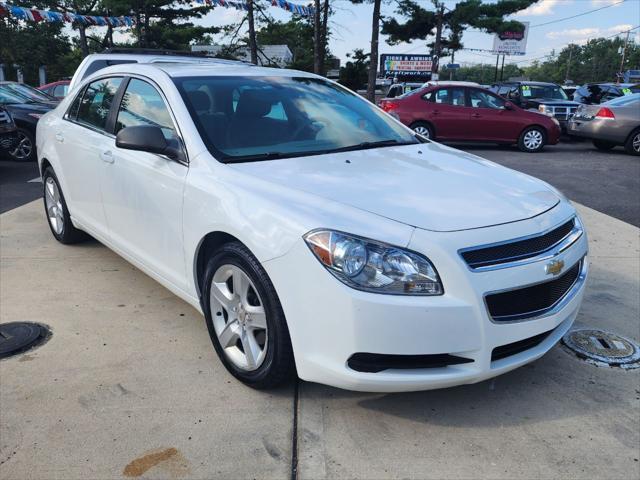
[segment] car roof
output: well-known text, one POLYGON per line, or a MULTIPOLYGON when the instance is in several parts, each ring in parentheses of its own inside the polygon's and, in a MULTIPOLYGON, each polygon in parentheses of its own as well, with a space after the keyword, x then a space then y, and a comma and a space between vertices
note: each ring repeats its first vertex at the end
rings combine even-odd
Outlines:
POLYGON ((529 81, 503 81, 501 82, 497 82, 493 84, 496 85, 526 85, 543 86, 547 86, 551 85, 554 86, 558 86, 558 85, 552 82, 529 81))
POLYGON ((135 74, 150 76, 161 72, 172 78, 189 77, 228 76, 255 76, 325 78, 308 72, 286 69, 263 67, 238 62, 222 64, 208 63, 210 64, 194 63, 154 62, 156 63, 141 63, 119 64, 104 68, 83 79, 81 83, 85 83, 89 79, 114 74, 124 75, 135 74))
POLYGON ((212 63, 227 64, 238 64, 253 65, 249 63, 239 60, 233 60, 217 58, 199 54, 192 54, 189 52, 181 52, 146 50, 140 50, 138 53, 135 48, 130 51, 121 51, 115 50, 111 52, 89 54, 86 59, 93 60, 130 60, 139 63, 174 62, 212 63))
POLYGON ((455 81, 452 80, 448 81, 428 81, 423 84, 424 87, 437 86, 461 86, 476 87, 480 87, 481 85, 475 82, 463 81, 455 81))

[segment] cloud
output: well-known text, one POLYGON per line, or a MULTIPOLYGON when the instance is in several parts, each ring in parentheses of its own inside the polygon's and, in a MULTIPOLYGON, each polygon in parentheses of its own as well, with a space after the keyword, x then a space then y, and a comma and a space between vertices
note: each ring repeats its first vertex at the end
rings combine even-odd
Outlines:
POLYGON ((542 0, 517 13, 516 16, 540 16, 549 15, 554 13, 554 7, 562 5, 563 6, 568 4, 573 3, 573 0, 542 0))
POLYGON ((617 6, 621 5, 620 0, 591 0, 592 5, 595 6, 604 6, 608 5, 619 4, 615 6, 617 6))
POLYGON ((566 30, 547 32, 546 37, 553 40, 560 39, 564 39, 574 43, 581 44, 585 43, 590 39, 606 36, 610 36, 633 28, 632 24, 620 24, 607 28, 591 27, 576 29, 564 29, 566 30))

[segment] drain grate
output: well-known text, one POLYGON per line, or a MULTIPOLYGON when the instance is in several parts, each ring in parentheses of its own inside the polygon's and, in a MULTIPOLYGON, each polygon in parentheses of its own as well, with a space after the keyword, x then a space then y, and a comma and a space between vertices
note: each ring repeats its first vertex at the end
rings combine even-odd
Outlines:
POLYGON ((48 339, 50 335, 50 330, 44 325, 31 322, 13 322, 0 324, 0 358, 4 358, 16 355, 39 345, 48 339))
POLYGON ((579 357, 586 360, 599 365, 617 366, 623 368, 636 368, 640 366, 640 347, 633 341, 619 335, 604 331, 595 329, 577 329, 568 332, 563 338, 563 343, 579 357))

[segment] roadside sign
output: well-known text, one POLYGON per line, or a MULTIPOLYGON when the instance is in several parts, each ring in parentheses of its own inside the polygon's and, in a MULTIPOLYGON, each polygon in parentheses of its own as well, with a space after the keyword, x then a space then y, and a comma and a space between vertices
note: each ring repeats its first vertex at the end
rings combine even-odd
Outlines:
POLYGON ((495 35, 493 46, 493 54, 516 55, 525 55, 529 28, 529 22, 521 22, 524 26, 524 30, 521 32, 505 32, 495 35))
POLYGON ((450 70, 459 69, 460 69, 460 64, 452 63, 446 65, 446 69, 450 70))
POLYGON ((392 54, 382 54, 380 57, 380 72, 386 77, 421 77, 425 76, 427 77, 431 74, 432 64, 432 60, 430 55, 414 55, 392 54))

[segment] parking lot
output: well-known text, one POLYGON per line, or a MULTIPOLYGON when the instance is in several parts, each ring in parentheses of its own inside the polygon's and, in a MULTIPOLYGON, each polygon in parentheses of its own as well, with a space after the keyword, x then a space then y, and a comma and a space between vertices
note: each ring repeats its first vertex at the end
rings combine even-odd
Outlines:
MULTIPOLYGON (((69 247, 58 244, 50 234, 39 197, 36 165, 0 161, 0 322, 35 321, 49 325, 54 335, 40 348, 0 362, 0 477, 4 479, 159 478, 524 478, 640 478, 640 371, 598 366, 584 362, 559 344, 540 360, 493 380, 449 389, 405 394, 362 394, 304 382, 266 393, 245 387, 228 374, 213 352, 202 315, 97 241, 69 247)), ((596 327, 639 340, 640 305, 640 161, 621 151, 599 152, 586 142, 565 142, 536 154, 524 154, 511 147, 464 146, 464 150, 543 179, 557 187, 577 204, 589 233, 591 274, 577 326, 596 327)))

